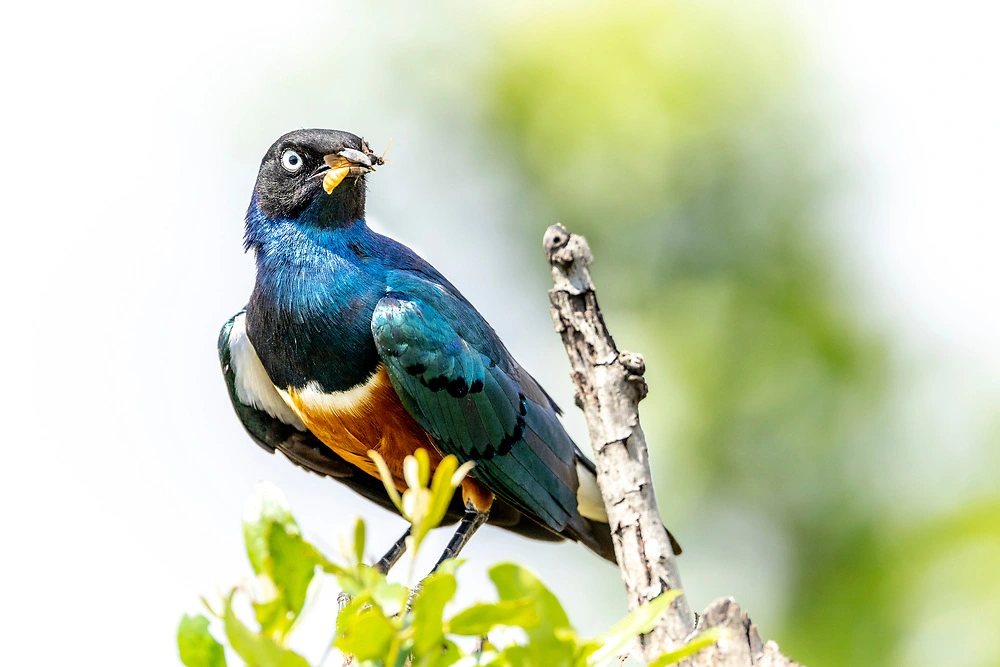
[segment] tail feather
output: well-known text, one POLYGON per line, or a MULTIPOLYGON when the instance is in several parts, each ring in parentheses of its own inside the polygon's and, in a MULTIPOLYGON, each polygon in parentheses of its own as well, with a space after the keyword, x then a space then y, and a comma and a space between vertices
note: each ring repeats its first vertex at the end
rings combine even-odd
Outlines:
MULTIPOLYGON (((617 564, 612 534, 608 523, 586 519, 579 516, 579 520, 572 520, 565 531, 568 536, 583 544, 596 554, 608 561, 617 564)), ((665 529, 674 555, 679 556, 682 552, 681 546, 669 529, 665 529)))
MULTIPOLYGON (((578 516, 567 526, 570 535, 607 560, 616 562, 611 531, 607 519, 607 515, 596 479, 596 466, 577 447, 577 471, 579 480, 578 495, 578 516)), ((683 549, 670 531, 665 529, 674 555, 680 555, 683 549)))
POLYGON ((570 537, 586 546, 597 555, 612 563, 617 564, 612 536, 609 524, 591 520, 578 515, 572 519, 564 532, 570 537))

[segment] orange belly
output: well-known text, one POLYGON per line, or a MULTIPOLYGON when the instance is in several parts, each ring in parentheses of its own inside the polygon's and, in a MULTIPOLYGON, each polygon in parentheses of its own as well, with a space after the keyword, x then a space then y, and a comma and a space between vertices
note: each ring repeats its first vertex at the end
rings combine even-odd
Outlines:
MULTIPOLYGON (((291 388, 282 393, 284 399, 309 430, 322 442, 343 458, 368 474, 379 478, 378 468, 368 455, 369 450, 377 451, 386 462, 398 491, 407 489, 403 474, 403 460, 421 447, 427 451, 433 472, 442 457, 429 435, 407 412, 392 385, 384 366, 380 366, 375 375, 363 385, 346 392, 332 395, 291 388)), ((481 511, 488 510, 492 502, 492 493, 470 476, 462 482, 463 499, 481 511)))

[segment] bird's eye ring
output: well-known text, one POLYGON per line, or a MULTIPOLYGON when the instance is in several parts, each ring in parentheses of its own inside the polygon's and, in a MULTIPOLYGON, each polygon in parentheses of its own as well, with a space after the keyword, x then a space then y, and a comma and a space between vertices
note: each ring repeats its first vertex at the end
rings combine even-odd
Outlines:
POLYGON ((294 149, 286 149, 281 155, 280 159, 281 165, 288 173, 297 173, 303 166, 303 159, 294 149))

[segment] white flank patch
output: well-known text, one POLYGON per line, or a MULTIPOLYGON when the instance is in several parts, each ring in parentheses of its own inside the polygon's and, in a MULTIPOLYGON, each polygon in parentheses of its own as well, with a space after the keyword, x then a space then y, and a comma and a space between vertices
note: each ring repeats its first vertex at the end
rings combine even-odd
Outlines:
MULTIPOLYGON (((365 381, 347 390, 336 392, 324 392, 318 382, 312 381, 301 389, 295 389, 296 399, 309 413, 338 413, 354 411, 362 404, 367 401, 377 386, 381 364, 372 375, 365 381)), ((279 390, 281 396, 290 403, 291 399, 288 390, 279 390)))
POLYGON ((246 333, 245 314, 241 314, 234 321, 229 338, 232 367, 235 375, 235 388, 238 399, 244 404, 264 411, 271 416, 302 431, 306 431, 304 424, 285 402, 269 378, 255 350, 246 333))
POLYGON ((595 521, 607 523, 608 518, 605 506, 594 474, 581 464, 577 462, 577 471, 579 482, 577 494, 578 504, 578 510, 583 517, 595 521))

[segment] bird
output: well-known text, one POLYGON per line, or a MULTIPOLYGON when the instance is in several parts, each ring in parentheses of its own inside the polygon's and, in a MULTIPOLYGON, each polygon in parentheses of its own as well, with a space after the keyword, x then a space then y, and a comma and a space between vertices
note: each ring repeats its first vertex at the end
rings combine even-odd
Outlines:
MULTIPOLYGON (((396 513, 369 452, 381 454, 398 489, 405 489, 403 461, 420 447, 428 452, 432 469, 448 454, 474 465, 450 504, 443 524, 460 524, 438 563, 455 556, 484 523, 541 541, 574 540, 607 561, 616 562, 611 531, 596 479, 596 468, 561 426, 560 409, 541 385, 517 362, 482 315, 438 270, 408 247, 371 229, 365 218, 367 179, 384 162, 361 136, 339 130, 303 129, 284 134, 271 145, 262 159, 245 221, 244 250, 255 254, 256 280, 246 305, 224 324, 217 342, 224 378, 234 410, 253 441, 270 453, 278 451, 303 469, 337 480, 374 503, 396 513)), ((376 564, 386 572, 405 551, 407 531, 376 564)))

